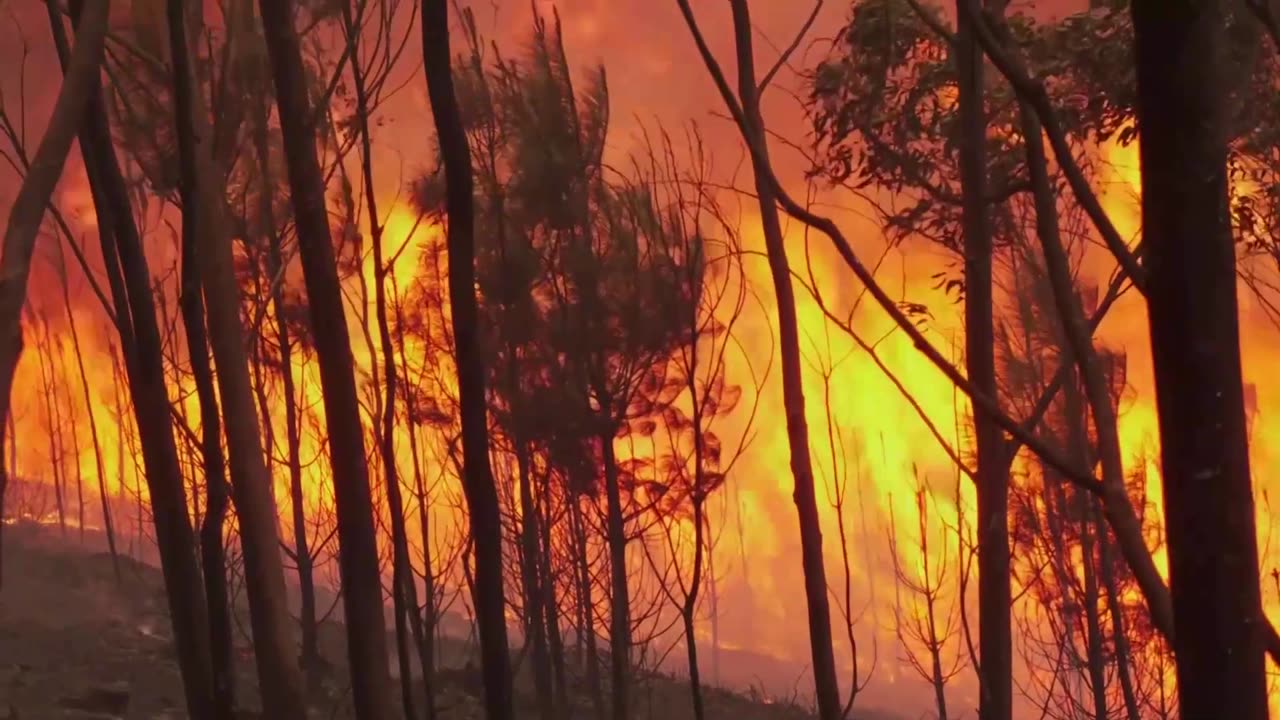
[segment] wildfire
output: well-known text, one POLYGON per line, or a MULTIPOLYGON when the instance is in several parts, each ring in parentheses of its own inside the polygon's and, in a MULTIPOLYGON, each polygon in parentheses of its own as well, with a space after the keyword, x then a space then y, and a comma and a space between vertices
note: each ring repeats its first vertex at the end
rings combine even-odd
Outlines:
MULTIPOLYGON (((792 223, 785 235, 797 274, 822 293, 821 303, 797 281, 805 393, 837 636, 843 637, 844 617, 853 618, 861 671, 878 662, 890 686, 909 676, 899 661, 893 617, 922 612, 917 600, 894 591, 897 571, 921 581, 940 566, 957 573, 964 560, 956 545, 957 534, 973 526, 974 490, 920 416, 925 415, 952 447, 964 447, 969 404, 882 312, 860 298, 860 289, 825 242, 792 223), (828 316, 846 318, 910 395, 910 403, 877 362, 828 316), (919 490, 927 492, 927 523, 917 523, 919 490)), ((792 620, 805 614, 790 461, 775 350, 776 326, 768 267, 756 257, 746 264, 747 281, 761 296, 759 305, 748 304, 738 334, 743 353, 730 359, 727 374, 737 379, 773 366, 758 396, 744 382, 742 406, 760 403, 751 429, 743 412, 729 418, 727 434, 750 432, 753 440, 708 511, 716 537, 713 606, 717 649, 741 648, 802 663, 807 660, 807 637, 792 620)), ((102 527, 97 504, 99 474, 113 508, 141 507, 147 493, 122 371, 106 315, 76 269, 69 272, 71 311, 65 312, 57 274, 44 267, 33 284, 27 348, 19 365, 13 398, 16 476, 92 495, 86 527, 102 527), (86 403, 70 333, 75 323, 89 393, 86 403), (96 424, 100 456, 89 439, 89 426, 96 424)), ((1148 501, 1160 516, 1159 440, 1144 306, 1132 293, 1117 302, 1096 334, 1101 344, 1127 351, 1127 385, 1119 426, 1127 471, 1145 476, 1148 501)), ((1264 571, 1272 567, 1271 540, 1280 518, 1269 502, 1273 476, 1280 467, 1280 424, 1266 411, 1280 406, 1280 384, 1266 371, 1280 359, 1280 332, 1241 288, 1244 370, 1253 392, 1252 458, 1264 571)), ((441 448, 447 431, 398 423, 394 455, 402 482, 411 477, 418 448, 431 495, 431 538, 422 538, 420 525, 409 522, 410 542, 418 565, 425 545, 444 546, 465 520, 449 457, 441 448)), ((332 530, 332 504, 318 366, 304 350, 291 360, 301 418, 303 500, 313 542, 332 530)), ((897 295, 928 307, 927 337, 957 361, 963 334, 957 304, 931 279, 941 261, 930 249, 907 245, 891 253, 882 273, 897 295)), ((378 414, 371 386, 382 381, 381 352, 372 291, 378 271, 367 252, 348 283, 348 315, 362 390, 371 477, 381 486, 384 471, 373 441, 378 414)), ((392 303, 408 303, 430 249, 443 241, 441 228, 398 197, 387 197, 384 248, 390 258, 392 303)), ((1098 183, 1104 204, 1123 237, 1139 235, 1137 148, 1111 145, 1103 149, 1105 173, 1098 183)), ((292 538, 294 531, 284 433, 286 412, 280 380, 272 374, 260 380, 271 432, 265 437, 280 506, 282 538, 292 538)), ((449 376, 447 348, 434 348, 415 338, 401 338, 396 361, 419 373, 432 367, 449 376)), ((98 228, 82 178, 63 189, 59 204, 86 238, 98 228)), ((175 372, 169 388, 182 417, 179 434, 200 427, 193 379, 175 372)), ((869 258, 882 252, 885 241, 873 224, 850 213, 839 218, 869 258)), ((156 262, 157 287, 178 338, 176 273, 156 262)), ((1104 249, 1089 250, 1080 275, 1104 286, 1114 266, 1104 249)), ((60 521, 46 499, 10 497, 10 507, 50 525, 60 521)), ((748 250, 763 249, 758 217, 743 209, 740 228, 748 250)), ((1269 615, 1280 622, 1280 592, 1266 585, 1263 598, 1269 615)), ((138 518, 116 517, 118 533, 140 533, 138 518)), ((197 476, 194 447, 187 447, 188 476, 197 476)), ((379 492, 381 521, 390 526, 385 492, 379 492)), ((889 689, 881 696, 873 683, 871 693, 889 703, 902 700, 889 689)), ((412 492, 406 490, 408 517, 419 512, 412 492)), ((619 440, 617 454, 626 458, 636 451, 619 440)), ((1168 560, 1158 548, 1155 563, 1164 572, 1168 560)), ((633 549, 630 561, 643 567, 642 552, 633 549)), ((68 241, 50 233, 43 246, 68 241)), ((584 22, 582 32, 594 36, 600 29, 584 22)), ((846 666, 852 648, 840 639, 846 666)), ((199 493, 193 493, 193 512, 200 512, 199 493)), ((958 679, 968 696, 977 689, 958 679)), ((725 203, 742 202, 726 192, 725 203)))

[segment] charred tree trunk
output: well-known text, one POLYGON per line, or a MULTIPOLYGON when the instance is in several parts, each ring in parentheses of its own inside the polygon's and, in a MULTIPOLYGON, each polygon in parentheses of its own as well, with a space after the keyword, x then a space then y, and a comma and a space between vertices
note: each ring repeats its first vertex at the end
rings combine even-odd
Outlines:
POLYGON ((499 503, 490 467, 484 366, 477 332, 478 314, 475 292, 473 180, 470 153, 453 85, 449 41, 448 0, 424 0, 422 11, 422 43, 428 92, 445 171, 449 286, 461 411, 464 489, 470 512, 470 526, 476 557, 474 602, 479 625, 487 713, 490 720, 508 720, 513 717, 513 696, 505 616, 502 557, 502 533, 499 503))
MULTIPOLYGON (((630 657, 631 645, 630 602, 626 562, 626 539, 618 469, 613 445, 614 433, 611 423, 609 429, 599 437, 604 466, 606 501, 606 538, 609 552, 610 584, 610 656, 612 703, 611 708, 613 720, 626 720, 629 713, 630 657)), ((603 410, 607 424, 609 410, 606 406, 603 410)))
MULTIPOLYGON (((69 290, 65 272, 66 267, 60 243, 58 249, 60 263, 64 270, 63 295, 67 313, 68 326, 76 359, 83 400, 85 404, 93 450, 104 530, 112 560, 113 574, 118 584, 122 581, 114 528, 106 486, 106 478, 100 438, 86 369, 77 326, 71 307, 69 290)), ((3 458, 3 448, 0 442, 0 462, 3 458)), ((4 500, 0 497, 0 511, 4 500)), ((0 521, 4 516, 0 512, 0 521)))
MULTIPOLYGON (((992 241, 990 220, 986 204, 986 114, 984 100, 983 61, 968 5, 977 0, 957 0, 958 26, 955 54, 959 90, 960 136, 958 140, 963 201, 962 213, 964 268, 965 361, 968 378, 976 390, 998 402, 994 352, 992 241)), ((1002 431, 993 416, 975 405, 973 410, 976 441, 979 612, 980 720, 1012 720, 1012 655, 1010 563, 1008 520, 1008 463, 1002 431)))
MULTIPOLYGON (((705 522, 704 507, 705 498, 695 497, 693 501, 694 545, 693 569, 688 591, 681 613, 686 644, 690 689, 695 720, 703 720, 706 718, 695 630, 695 619, 699 591, 702 580, 705 547, 704 528, 705 522)), ((698 477, 695 481, 695 489, 703 486, 702 472, 702 438, 701 421, 699 417, 700 404, 695 393, 693 426, 695 430, 695 473, 698 477)), ((689 380, 694 380, 692 371, 689 380)))
POLYGON ((580 661, 584 670, 595 717, 603 718, 605 712, 600 673, 600 663, 595 627, 595 613, 592 581, 585 524, 580 497, 570 497, 570 521, 575 553, 574 583, 576 588, 578 611, 578 638, 580 661))
POLYGON ((553 570, 552 539, 552 515, 550 470, 543 473, 540 485, 541 499, 538 505, 540 537, 537 549, 541 556, 540 568, 542 576, 541 587, 551 661, 555 676, 556 707, 561 714, 568 712, 569 705, 568 680, 566 674, 565 647, 560 622, 560 608, 557 596, 556 576, 553 570))
POLYGON ((1097 532, 1100 573, 1112 629, 1112 640, 1119 684, 1121 688, 1127 720, 1140 720, 1141 716, 1136 692, 1133 681, 1132 655, 1124 615, 1124 609, 1120 603, 1114 564, 1111 553, 1107 527, 1097 502, 1094 501, 1091 508, 1091 520, 1097 532))
MULTIPOLYGON (((539 715, 542 720, 553 720, 556 710, 553 696, 550 658, 547 647, 544 601, 545 597, 541 585, 538 521, 532 490, 530 449, 517 430, 515 439, 518 471, 520 513, 521 571, 526 614, 525 627, 532 649, 532 667, 539 715)), ((508 397, 516 397, 511 393, 519 393, 514 347, 508 346, 508 397)), ((521 421, 517 412, 517 424, 521 421)))
POLYGON ((320 664, 318 644, 318 623, 312 552, 309 544, 302 472, 300 419, 293 370, 292 340, 287 323, 283 289, 283 259, 280 234, 276 226, 273 198, 274 186, 268 139, 269 99, 265 97, 254 132, 261 184, 261 215, 267 242, 266 258, 271 307, 278 349, 285 421, 293 543, 293 557, 298 578, 300 602, 301 664, 309 688, 315 686, 320 664))
MULTIPOLYGON (((206 508, 199 534, 206 601, 208 603, 215 698, 214 714, 220 720, 232 718, 234 704, 233 629, 228 588, 223 531, 229 504, 229 494, 222 451, 220 414, 205 334, 204 307, 196 268, 194 214, 184 212, 182 232, 182 288, 180 303, 186 331, 188 354, 196 387, 201 419, 201 467, 205 478, 206 508)), ((186 197, 183 207, 191 207, 196 198, 186 197)))
POLYGON ((186 4, 183 0, 169 0, 167 5, 180 171, 187 199, 195 201, 183 207, 183 215, 194 214, 197 220, 185 224, 185 229, 194 230, 201 288, 208 299, 206 305, 209 341, 219 371, 216 376, 222 407, 228 420, 225 426, 229 468, 240 526, 245 578, 260 689, 265 713, 281 720, 303 720, 306 712, 301 679, 295 659, 278 532, 278 516, 263 447, 245 346, 240 310, 241 301, 219 182, 224 170, 213 160, 211 131, 202 96, 194 90, 194 78, 187 49, 186 4))
POLYGON ((1137 70, 1137 104, 1149 322, 1161 443, 1174 650, 1182 718, 1232 717, 1247 720, 1267 718, 1268 708, 1264 654, 1267 626, 1262 611, 1241 362, 1234 247, 1228 198, 1226 60, 1228 51, 1225 2, 1175 3, 1135 0, 1132 4, 1137 70))
MULTIPOLYGON (((369 101, 364 70, 356 59, 351 66, 356 100, 356 117, 360 138, 363 186, 369 222, 374 268, 375 315, 384 370, 381 427, 379 439, 391 524, 393 559, 393 607, 401 676, 402 700, 406 718, 416 718, 410 658, 410 634, 413 647, 420 651, 423 641, 404 515, 404 506, 395 451, 396 414, 398 374, 387 309, 387 275, 390 269, 384 261, 382 220, 379 215, 373 175, 369 101)), ((344 3, 342 10, 353 58, 359 58, 359 40, 362 29, 352 12, 350 5, 344 3)))
POLYGON ((60 411, 56 402, 55 383, 52 366, 52 338, 48 328, 47 319, 42 319, 45 337, 43 342, 37 346, 37 357, 41 373, 42 393, 46 419, 48 423, 48 449, 52 466, 55 511, 60 532, 65 538, 66 530, 63 491, 63 477, 64 471, 60 440, 61 432, 60 411))
MULTIPOLYGON (((157 324, 150 275, 125 183, 113 146, 107 113, 97 72, 92 77, 92 92, 79 137, 100 228, 100 238, 120 336, 128 388, 133 403, 153 515, 179 665, 184 684, 188 714, 195 720, 211 719, 213 703, 212 669, 208 637, 207 611, 175 439, 164 372, 162 342, 157 324)), ((50 3, 49 13, 57 47, 67 73, 67 43, 60 11, 50 3)), ((106 3, 72 1, 71 12, 79 27, 82 16, 95 14, 106 3)))
MULTIPOLYGON (((416 624, 419 612, 423 613, 421 625, 416 631, 420 664, 422 673, 427 711, 427 720, 435 720, 435 654, 436 610, 437 606, 431 537, 430 509, 418 444, 416 427, 414 422, 417 412, 414 392, 405 392, 405 402, 408 420, 407 427, 413 471, 414 491, 418 506, 418 516, 420 535, 422 539, 424 594, 421 612, 416 605, 411 608, 416 624)), ((409 366, 403 333, 404 321, 401 305, 398 300, 394 305, 397 322, 397 343, 401 367, 407 375, 409 366)), ((411 571, 409 582, 414 583, 411 571)))
POLYGON ((350 342, 325 203, 324 181, 314 148, 315 129, 308 119, 313 117, 299 42, 293 23, 295 3, 289 0, 260 0, 259 7, 275 85, 305 284, 321 377, 338 518, 339 560, 348 638, 348 655, 356 714, 360 720, 387 720, 394 715, 387 697, 389 679, 376 532, 350 342))
MULTIPOLYGON (((757 163, 753 154, 754 179, 761 213, 761 219, 778 312, 784 401, 796 506, 799 522, 813 672, 820 720, 838 720, 843 712, 834 656, 828 590, 822 549, 823 541, 817 504, 806 417, 795 298, 776 199, 768 178, 767 157, 757 163)), ((751 142, 766 152, 766 134, 757 94, 751 35, 753 31, 746 0, 731 0, 738 62, 738 92, 751 142)))

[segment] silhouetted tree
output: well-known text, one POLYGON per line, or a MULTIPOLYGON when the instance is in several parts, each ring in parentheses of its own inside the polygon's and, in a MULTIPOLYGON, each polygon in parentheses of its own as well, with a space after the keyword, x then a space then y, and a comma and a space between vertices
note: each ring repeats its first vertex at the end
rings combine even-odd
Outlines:
POLYGON ((474 599, 480 634, 486 708, 490 720, 507 720, 513 716, 513 694, 506 630, 502 562, 502 533, 497 494, 490 465, 484 359, 480 352, 477 303, 475 295, 475 216, 470 151, 454 88, 449 39, 448 0, 424 0, 421 19, 424 69, 445 175, 450 303, 462 428, 463 484, 470 512, 470 526, 476 561, 474 599))
POLYGON ((315 127, 294 20, 294 1, 262 0, 259 7, 275 88, 310 316, 317 358, 320 366, 338 517, 339 559, 348 638, 348 652, 356 716, 362 720, 386 720, 393 714, 385 694, 388 680, 386 644, 373 509, 349 335, 325 203, 324 181, 314 148, 315 127))
MULTIPOLYGON (((99 235, 109 283, 129 394, 133 405, 171 617, 189 714, 198 720, 212 717, 212 668, 208 632, 208 615, 175 439, 164 370, 162 341, 157 322, 150 273, 124 178, 114 148, 100 80, 95 73, 94 86, 79 137, 99 224, 99 235)), ((49 15, 60 58, 69 57, 61 13, 51 5, 49 15)), ((70 10, 74 21, 96 3, 72 2, 70 10)))
MULTIPOLYGON (((187 47, 186 5, 180 0, 170 0, 167 5, 168 34, 173 76, 173 94, 181 180, 185 196, 184 215, 194 214, 197 219, 183 228, 195 233, 195 256, 200 268, 199 287, 206 297, 209 343, 217 363, 221 408, 229 420, 225 425, 229 468, 237 509, 260 689, 266 713, 289 720, 301 720, 305 715, 302 682, 293 653, 293 638, 279 548, 278 521, 271 477, 266 464, 245 349, 240 309, 240 297, 221 190, 211 181, 223 174, 213 158, 211 128, 202 97, 197 91, 187 47)), ((226 639, 214 638, 225 647, 226 639)))
POLYGON ((1181 715, 1186 718, 1226 715, 1242 718, 1266 718, 1268 711, 1264 653, 1266 624, 1261 609, 1253 499, 1245 417, 1235 274, 1235 255, 1228 196, 1227 154, 1230 89, 1226 2, 1209 2, 1193 8, 1136 0, 1132 4, 1137 73, 1136 117, 1141 148, 1143 232, 1147 244, 1148 304, 1161 439, 1163 480, 1173 613, 1173 648, 1176 661, 1181 715))

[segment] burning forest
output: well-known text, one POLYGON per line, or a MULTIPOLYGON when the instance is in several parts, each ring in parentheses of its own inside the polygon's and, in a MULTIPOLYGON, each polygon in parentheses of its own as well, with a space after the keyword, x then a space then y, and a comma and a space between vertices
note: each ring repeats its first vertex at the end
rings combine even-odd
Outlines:
POLYGON ((1046 0, 546 1, 495 3, 437 0, 0 0, 0 203, 7 218, 0 258, 0 717, 237 718, 837 719, 1261 720, 1280 710, 1280 583, 1270 491, 1280 459, 1280 385, 1269 370, 1280 357, 1280 9, 1276 0, 1046 0))

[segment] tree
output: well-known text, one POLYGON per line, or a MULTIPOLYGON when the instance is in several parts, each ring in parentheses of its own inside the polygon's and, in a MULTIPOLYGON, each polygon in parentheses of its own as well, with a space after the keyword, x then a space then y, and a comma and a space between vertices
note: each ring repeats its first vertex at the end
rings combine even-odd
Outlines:
MULTIPOLYGON (((113 566, 113 572, 118 583, 122 582, 111 508, 106 487, 106 475, 96 415, 93 408, 91 392, 78 330, 72 308, 67 264, 61 242, 57 246, 58 267, 63 293, 63 300, 81 385, 82 399, 87 413, 91 439, 94 455, 96 475, 103 525, 113 566)), ((70 236, 66 236, 67 242, 71 242, 70 236)), ((83 533, 83 519, 80 526, 83 533)))
MULTIPOLYGON (((208 617, 176 445, 165 378, 162 343, 157 323, 148 267, 123 176, 114 148, 99 76, 94 73, 88 108, 82 118, 79 138, 99 224, 99 238, 106 267, 116 323, 144 462, 178 658, 189 712, 196 720, 212 717, 212 669, 208 633, 208 617)), ((61 13, 50 3, 49 14, 56 47, 67 72, 69 53, 61 13)), ((84 12, 94 12, 94 3, 73 2, 70 9, 73 21, 78 25, 84 12)))
MULTIPOLYGON (((823 563, 822 538, 806 421, 794 294, 781 228, 776 186, 765 145, 766 132, 758 98, 759 88, 754 66, 750 15, 746 0, 731 0, 738 71, 738 90, 735 96, 722 75, 717 80, 722 98, 736 109, 735 119, 752 154, 753 172, 778 312, 783 391, 792 473, 795 485, 794 498, 799 519, 812 664, 819 717, 823 720, 837 720, 843 713, 834 658, 826 573, 823 563)), ((710 70, 720 71, 701 37, 688 0, 676 0, 710 70)))
POLYGON ((385 694, 388 681, 387 656, 373 508, 348 331, 325 202, 324 182, 314 148, 315 129, 297 34, 293 25, 294 1, 261 0, 259 8, 275 86, 299 246, 317 358, 320 366, 338 517, 339 560, 347 625, 349 663, 356 714, 360 720, 386 720, 392 713, 385 694))
POLYGON ((475 291, 473 178, 470 151, 454 87, 450 56, 447 0, 424 0, 421 22, 424 70, 445 173, 449 283, 462 428, 463 484, 470 511, 471 534, 476 560, 474 600, 479 623, 486 706, 489 720, 507 720, 513 716, 513 693, 507 642, 502 563, 502 535, 498 499, 489 461, 489 444, 484 361, 480 352, 475 291))
POLYGON ((755 377, 754 399, 743 427, 735 428, 736 440, 727 443, 716 423, 736 411, 744 389, 728 380, 729 349, 738 343, 734 333, 750 295, 737 234, 713 199, 705 177, 711 173, 697 128, 687 133, 688 171, 678 163, 673 139, 663 130, 656 144, 647 136, 644 151, 632 160, 633 175, 620 181, 625 213, 641 231, 660 265, 666 264, 675 277, 678 302, 672 305, 671 317, 662 319, 676 329, 677 339, 664 372, 667 384, 679 391, 674 401, 664 402, 656 418, 636 423, 663 429, 666 451, 643 463, 651 474, 647 513, 660 534, 670 568, 660 568, 647 541, 641 541, 654 572, 660 578, 662 593, 680 614, 694 718, 707 717, 696 630, 705 582, 713 580, 712 553, 715 545, 709 502, 725 485, 729 473, 749 443, 764 377, 755 377))
POLYGON ((217 364, 221 406, 228 420, 225 424, 230 475, 237 506, 258 674, 265 713, 288 720, 301 720, 305 715, 301 678, 293 654, 293 640, 279 548, 278 519, 270 476, 265 461, 245 350, 239 292, 221 192, 211 180, 223 175, 213 159, 211 130, 201 95, 193 91, 195 81, 187 48, 187 5, 181 0, 170 0, 167 5, 170 53, 173 67, 173 92, 182 182, 188 202, 182 212, 197 217, 183 228, 194 232, 200 271, 199 285, 207 300, 209 340, 217 364))
POLYGON ((1218 716, 1265 718, 1268 712, 1264 653, 1266 622, 1262 614, 1240 351, 1234 244, 1228 198, 1227 156, 1229 105, 1227 2, 1186 5, 1134 0, 1132 7, 1137 75, 1136 119, 1140 141, 1143 235, 1147 245, 1148 311, 1159 420, 1173 617, 1172 642, 1176 661, 1181 715, 1187 718, 1218 716))

